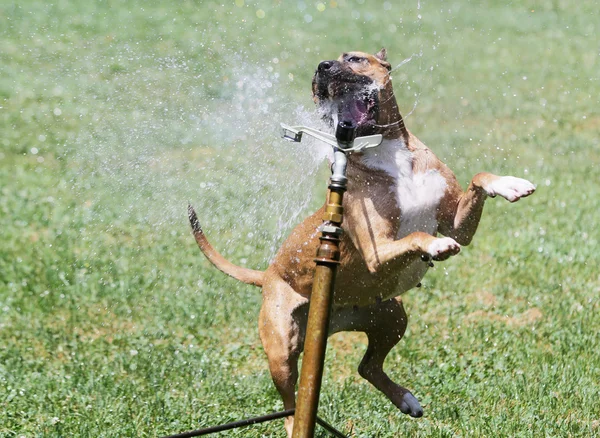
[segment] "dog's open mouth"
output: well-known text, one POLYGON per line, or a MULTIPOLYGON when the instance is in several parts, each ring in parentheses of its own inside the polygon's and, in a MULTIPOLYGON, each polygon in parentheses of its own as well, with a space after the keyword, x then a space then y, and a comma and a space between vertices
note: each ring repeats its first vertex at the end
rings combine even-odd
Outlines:
POLYGON ((364 126, 373 122, 376 105, 375 96, 364 95, 352 93, 351 95, 343 97, 336 102, 334 100, 334 105, 336 107, 338 121, 351 122, 356 126, 364 126))
POLYGON ((341 84, 335 87, 330 86, 326 97, 321 95, 319 106, 323 116, 332 126, 340 122, 349 122, 358 128, 358 133, 362 135, 367 135, 368 131, 372 130, 376 120, 378 106, 377 101, 378 93, 373 87, 362 85, 358 87, 354 84, 341 84))

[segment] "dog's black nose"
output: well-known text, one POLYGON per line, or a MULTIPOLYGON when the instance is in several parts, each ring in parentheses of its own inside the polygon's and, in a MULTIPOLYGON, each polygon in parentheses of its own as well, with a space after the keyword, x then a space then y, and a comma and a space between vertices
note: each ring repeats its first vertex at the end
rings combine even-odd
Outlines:
POLYGON ((332 66, 333 65, 333 61, 322 61, 318 66, 318 70, 319 72, 323 72, 330 69, 332 66))

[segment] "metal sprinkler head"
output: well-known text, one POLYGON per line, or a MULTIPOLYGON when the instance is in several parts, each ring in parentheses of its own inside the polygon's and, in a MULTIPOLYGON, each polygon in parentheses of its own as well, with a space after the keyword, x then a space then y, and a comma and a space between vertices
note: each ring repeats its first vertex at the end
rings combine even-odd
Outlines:
POLYGON ((336 135, 329 134, 306 126, 291 126, 281 123, 282 133, 282 137, 287 140, 293 142, 301 142, 304 133, 346 153, 356 152, 375 147, 381 144, 383 138, 381 134, 360 137, 354 138, 356 128, 352 122, 347 122, 341 121, 336 128, 336 135))

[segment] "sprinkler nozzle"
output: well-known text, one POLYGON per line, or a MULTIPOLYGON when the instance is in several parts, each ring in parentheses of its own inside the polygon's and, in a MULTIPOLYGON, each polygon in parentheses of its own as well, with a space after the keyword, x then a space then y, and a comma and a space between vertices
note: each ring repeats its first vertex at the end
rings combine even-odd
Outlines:
POLYGON ((340 121, 336 129, 335 136, 337 140, 339 145, 342 149, 346 149, 352 147, 354 141, 356 136, 356 124, 352 121, 340 121))
POLYGON ((291 127, 285 126, 282 123, 282 137, 287 140, 293 142, 301 142, 302 138, 302 131, 295 130, 291 127))

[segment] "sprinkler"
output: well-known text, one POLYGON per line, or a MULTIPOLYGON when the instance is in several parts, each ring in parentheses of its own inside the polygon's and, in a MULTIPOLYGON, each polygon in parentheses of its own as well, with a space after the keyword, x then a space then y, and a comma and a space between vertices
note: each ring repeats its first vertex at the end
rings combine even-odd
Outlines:
POLYGON ((300 126, 293 127, 282 124, 283 138, 295 142, 301 142, 303 133, 329 144, 334 150, 334 158, 332 166, 332 175, 329 181, 327 203, 321 229, 320 243, 315 260, 316 265, 310 302, 304 347, 304 355, 298 390, 297 403, 294 418, 293 438, 312 438, 314 434, 324 364, 329 322, 333 298, 336 271, 340 258, 340 238, 342 234, 343 208, 343 194, 347 188, 346 168, 347 164, 347 154, 378 146, 382 141, 382 135, 375 135, 355 138, 356 126, 353 122, 342 121, 337 125, 335 136, 308 127, 300 126))

